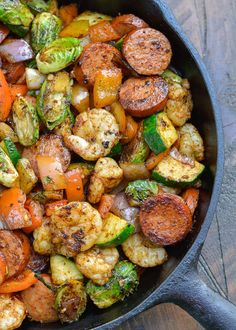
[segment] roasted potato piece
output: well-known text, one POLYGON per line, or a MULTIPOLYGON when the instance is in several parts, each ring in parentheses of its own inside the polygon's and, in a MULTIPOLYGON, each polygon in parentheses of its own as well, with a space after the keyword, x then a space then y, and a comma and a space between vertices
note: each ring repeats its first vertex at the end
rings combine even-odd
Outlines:
POLYGON ((23 190, 25 194, 29 194, 35 185, 37 183, 38 179, 35 174, 28 159, 24 158, 21 158, 18 162, 16 168, 18 172, 20 181, 20 188, 23 190))
POLYGON ((187 156, 195 159, 198 161, 202 161, 204 158, 204 146, 202 138, 199 133, 195 126, 189 123, 187 123, 179 129, 180 136, 179 145, 179 149, 180 153, 187 156))

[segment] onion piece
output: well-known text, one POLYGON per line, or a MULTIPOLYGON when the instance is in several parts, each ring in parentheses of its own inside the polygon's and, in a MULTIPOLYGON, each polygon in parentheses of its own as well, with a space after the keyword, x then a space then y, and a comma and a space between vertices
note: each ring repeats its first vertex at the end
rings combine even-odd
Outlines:
POLYGON ((195 166, 194 161, 195 160, 187 156, 182 154, 174 147, 170 152, 169 154, 170 156, 178 161, 179 161, 184 164, 191 165, 189 166, 193 167, 195 166))
POLYGON ((39 90, 45 79, 46 78, 45 75, 41 74, 38 70, 30 68, 26 68, 25 72, 26 74, 26 83, 29 90, 39 90))
POLYGON ((123 192, 124 193, 120 193, 115 196, 111 210, 111 212, 118 216, 119 217, 124 219, 130 224, 134 225, 135 227, 135 232, 140 232, 139 212, 139 208, 135 207, 130 207, 127 200, 125 193, 123 192))
POLYGON ((128 180, 129 181, 133 181, 139 179, 146 179, 150 177, 150 173, 146 167, 144 163, 135 164, 131 163, 120 163, 119 165, 123 170, 124 174, 124 178, 128 180))
POLYGON ((16 63, 32 59, 34 57, 34 53, 32 49, 28 43, 23 39, 9 39, 4 42, 4 43, 0 45, 0 55, 9 62, 12 63, 16 63))

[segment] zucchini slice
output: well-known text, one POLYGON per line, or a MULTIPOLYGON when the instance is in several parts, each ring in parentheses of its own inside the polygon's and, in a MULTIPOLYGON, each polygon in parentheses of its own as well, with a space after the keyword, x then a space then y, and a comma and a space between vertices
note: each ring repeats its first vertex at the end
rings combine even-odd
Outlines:
POLYGON ((180 162, 169 155, 163 159, 152 172, 152 178, 159 182, 171 187, 178 187, 176 186, 183 187, 190 186, 196 183, 202 174, 204 170, 205 166, 197 161, 194 162, 194 166, 193 166, 180 162))
POLYGON ((54 284, 59 285, 60 285, 72 280, 83 280, 83 276, 73 261, 63 256, 59 255, 54 255, 50 257, 50 263, 52 280, 54 284))
POLYGON ((134 233, 135 229, 136 228, 132 225, 127 223, 127 221, 118 217, 111 213, 108 213, 106 217, 103 220, 103 227, 102 232, 99 237, 96 243, 97 246, 102 247, 110 247, 119 245, 123 243, 130 235, 134 233))
POLYGON ((166 150, 173 145, 178 138, 178 134, 172 123, 167 116, 165 112, 160 112, 144 119, 144 138, 147 143, 149 147, 156 155, 166 150))
POLYGON ((20 154, 11 138, 7 137, 5 138, 4 138, 0 145, 1 145, 2 148, 9 157, 14 165, 15 167, 18 161, 21 157, 20 154))

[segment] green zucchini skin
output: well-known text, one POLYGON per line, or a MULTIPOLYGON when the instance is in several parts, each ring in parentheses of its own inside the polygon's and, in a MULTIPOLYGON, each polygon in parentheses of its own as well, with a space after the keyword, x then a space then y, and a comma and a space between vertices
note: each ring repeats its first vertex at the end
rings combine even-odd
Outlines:
POLYGON ((167 186, 172 187, 180 187, 182 188, 194 185, 199 179, 204 172, 205 166, 196 161, 193 169, 190 165, 184 164, 170 156, 167 156, 159 163, 152 173, 152 178, 158 182, 162 183, 167 186))
POLYGON ((162 111, 158 113, 144 119, 144 138, 150 149, 157 155, 165 151, 178 139, 178 135, 173 125, 165 113, 162 111))
POLYGON ((135 229, 134 225, 129 224, 123 219, 120 218, 116 216, 111 213, 110 212, 104 220, 103 218, 103 230, 101 234, 96 243, 97 247, 113 247, 122 244, 130 235, 134 233, 135 229))
POLYGON ((4 150, 6 151, 12 162, 14 166, 16 166, 18 161, 21 157, 21 156, 14 143, 9 137, 5 137, 3 141, 5 145, 5 146, 4 150))

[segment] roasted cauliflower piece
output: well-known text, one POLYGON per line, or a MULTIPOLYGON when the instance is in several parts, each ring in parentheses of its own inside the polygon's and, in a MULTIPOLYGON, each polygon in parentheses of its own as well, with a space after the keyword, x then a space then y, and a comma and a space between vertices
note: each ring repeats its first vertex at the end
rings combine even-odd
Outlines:
POLYGON ((91 178, 89 187, 88 196, 88 201, 95 204, 99 202, 104 192, 109 192, 109 190, 119 185, 123 178, 123 171, 118 165, 112 158, 105 157, 99 159, 95 165, 94 172, 91 178))
POLYGON ((98 158, 103 157, 109 154, 114 145, 116 145, 119 140, 119 127, 114 116, 106 110, 102 109, 93 109, 89 111, 81 113, 77 116, 75 125, 73 129, 73 135, 65 137, 65 142, 67 146, 68 146, 76 153, 84 159, 90 161, 96 161, 98 158))
POLYGON ((43 218, 43 221, 41 226, 34 230, 33 235, 34 239, 33 246, 35 251, 40 254, 47 255, 53 253, 52 237, 51 233, 50 224, 50 218, 45 218, 47 217, 43 218))
POLYGON ((179 129, 180 136, 179 145, 179 149, 180 153, 189 157, 193 158, 198 161, 202 161, 204 158, 204 147, 203 140, 195 126, 189 123, 187 123, 179 129))
POLYGON ((0 329, 5 330, 10 330, 18 328, 22 325, 21 324, 25 318, 26 314, 26 309, 24 303, 15 297, 10 295, 11 294, 1 294, 0 297, 0 329))
POLYGON ((118 250, 114 247, 101 249, 97 247, 93 247, 93 248, 87 251, 79 253, 76 257, 76 265, 83 275, 90 279, 95 283, 99 285, 103 285, 109 281, 109 279, 112 275, 112 271, 119 259, 119 255, 118 250))
POLYGON ((94 245, 97 239, 101 232, 102 228, 102 220, 100 215, 98 211, 92 207, 89 203, 83 202, 72 202, 70 203, 55 210, 55 211, 51 217, 51 221, 50 225, 52 238, 53 247, 55 252, 63 255, 69 257, 75 257, 79 252, 88 250, 94 245))

